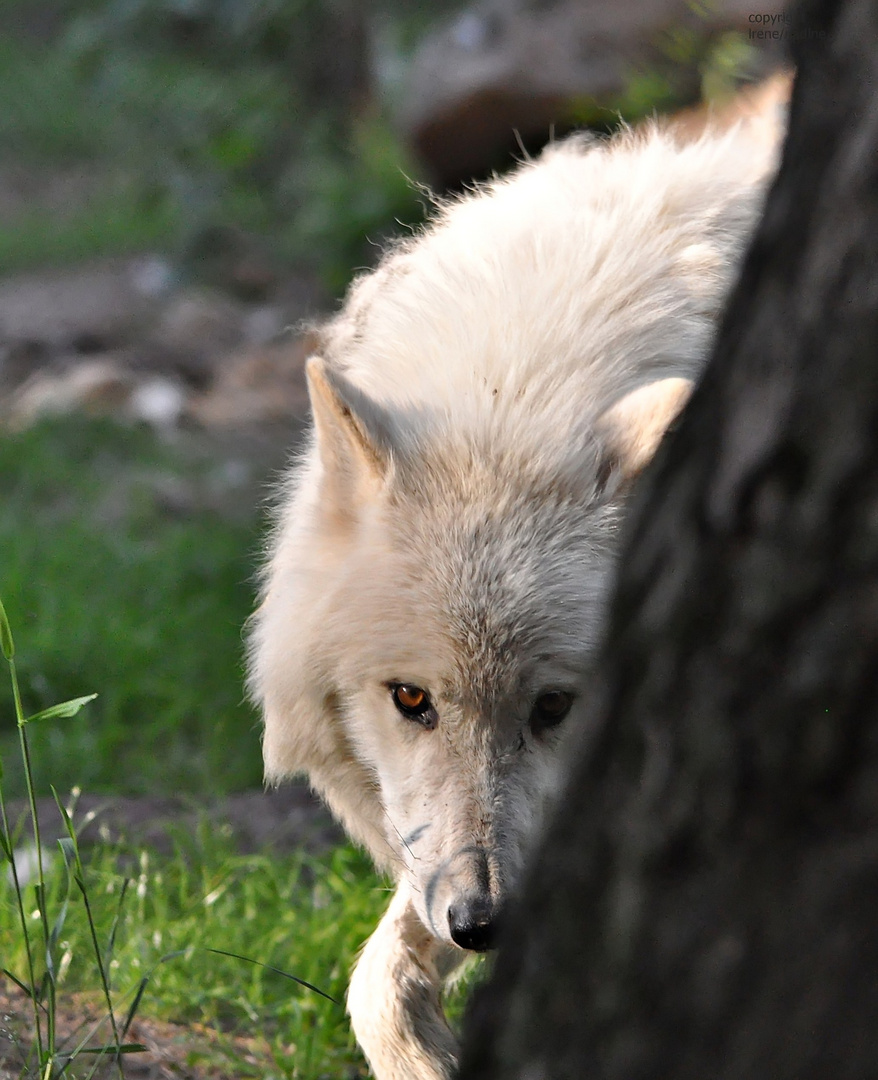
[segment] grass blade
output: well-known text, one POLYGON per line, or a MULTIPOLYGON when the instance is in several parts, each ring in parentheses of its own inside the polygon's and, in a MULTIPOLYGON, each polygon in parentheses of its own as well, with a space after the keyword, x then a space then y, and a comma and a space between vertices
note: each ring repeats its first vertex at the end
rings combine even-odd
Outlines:
POLYGON ((49 956, 53 956, 67 917, 72 887, 70 864, 68 848, 70 843, 64 838, 60 838, 58 843, 63 855, 66 875, 66 887, 60 909, 51 926, 48 947, 49 956))
POLYGON ((314 985, 283 970, 242 955, 212 948, 205 948, 207 952, 225 956, 250 963, 277 974, 314 992, 340 1007, 342 1003, 314 985))
POLYGON ((108 1016, 112 1031, 114 1048, 118 1049, 121 1043, 113 1008, 108 968, 105 964, 103 955, 99 945, 89 892, 85 882, 85 874, 78 846, 78 842, 74 826, 70 815, 58 796, 56 789, 52 787, 52 793, 68 833, 69 841, 61 847, 65 852, 65 862, 71 851, 75 869, 73 877, 82 897, 94 956, 97 966, 108 1016))
POLYGON ((155 964, 148 975, 144 976, 140 981, 123 1023, 119 1031, 119 1038, 124 1039, 134 1019, 146 988, 156 968, 168 961, 185 955, 187 950, 176 950, 162 956, 155 964))
POLYGON ((117 931, 121 917, 126 894, 131 880, 130 878, 125 878, 123 881, 115 914, 111 926, 106 949, 104 955, 104 965, 108 972, 110 972, 113 958, 117 931))
POLYGON ((74 716, 81 710, 83 706, 97 698, 97 692, 92 694, 79 697, 54 705, 24 719, 20 722, 25 724, 48 719, 66 718, 74 716))
POLYGON ((50 789, 69 836, 63 842, 59 840, 65 860, 65 864, 69 864, 71 860, 76 869, 81 872, 81 866, 78 851, 77 839, 71 816, 67 809, 62 803, 54 786, 50 784, 50 789))
POLYGON ((6 660, 11 661, 15 656, 14 644, 11 629, 6 612, 1 599, 0 600, 0 650, 6 660))
POLYGON ((133 1000, 129 1008, 124 1022, 120 1030, 120 1038, 124 1039, 133 1021, 145 990, 149 982, 150 976, 146 976, 141 979, 133 1000))
POLYGON ((36 994, 34 951, 30 935, 24 901, 23 887, 19 876, 3 793, 0 786, 0 830, 3 840, 3 849, 8 858, 15 899, 15 906, 19 919, 25 951, 30 987, 26 987, 7 969, 2 970, 23 990, 33 1003, 34 1029, 38 1058, 43 1046, 43 1029, 40 1002, 36 994))
POLYGON ((117 1049, 115 1046, 91 1047, 86 1047, 80 1048, 77 1052, 77 1056, 86 1054, 97 1055, 110 1055, 146 1052, 149 1048, 141 1043, 121 1044, 117 1049))
POLYGON ((12 972, 5 968, 1 968, 0 973, 7 977, 31 1000, 39 1004, 34 991, 15 976, 12 972))

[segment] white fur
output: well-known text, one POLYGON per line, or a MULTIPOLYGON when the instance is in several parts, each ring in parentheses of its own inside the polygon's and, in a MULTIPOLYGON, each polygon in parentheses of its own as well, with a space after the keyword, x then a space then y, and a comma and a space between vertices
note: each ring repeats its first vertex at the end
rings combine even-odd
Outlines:
POLYGON ((440 1008, 441 982, 464 954, 450 939, 450 908, 473 902, 497 911, 514 884, 529 840, 555 787, 566 732, 584 722, 584 698, 609 586, 625 493, 683 404, 707 354, 720 310, 759 209, 773 154, 742 130, 679 147, 671 135, 655 129, 602 142, 566 141, 509 176, 441 207, 431 225, 354 284, 342 313, 323 330, 322 359, 308 364, 316 431, 283 496, 260 607, 251 626, 251 690, 264 709, 266 773, 271 782, 304 771, 349 831, 399 883, 396 895, 353 975, 348 1002, 354 1029, 379 1080, 445 1080, 453 1072, 455 1047, 440 1008), (431 731, 397 711, 388 686, 399 682, 427 689, 439 716, 431 731), (529 721, 537 697, 559 689, 575 697, 563 727, 539 733, 529 721))

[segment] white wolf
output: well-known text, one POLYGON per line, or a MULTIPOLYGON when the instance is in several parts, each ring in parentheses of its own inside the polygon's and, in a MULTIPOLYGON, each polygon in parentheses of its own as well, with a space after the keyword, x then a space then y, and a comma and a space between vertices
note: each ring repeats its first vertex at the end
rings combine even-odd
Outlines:
POLYGON ((589 671, 600 629, 626 493, 683 405, 708 353, 717 317, 756 217, 773 160, 772 144, 740 129, 685 145, 656 127, 603 142, 574 139, 554 146, 512 174, 439 208, 433 222, 354 284, 344 309, 322 332, 321 353, 307 364, 314 428, 308 450, 289 478, 271 551, 262 603, 251 626, 251 689, 264 711, 264 754, 269 781, 304 771, 349 832, 399 883, 386 914, 365 946, 352 977, 348 999, 354 1032, 379 1080, 445 1080, 454 1072, 456 1049, 441 1008, 441 983, 468 951, 489 948, 499 911, 519 873, 526 845, 555 786, 564 730, 583 723, 589 671))

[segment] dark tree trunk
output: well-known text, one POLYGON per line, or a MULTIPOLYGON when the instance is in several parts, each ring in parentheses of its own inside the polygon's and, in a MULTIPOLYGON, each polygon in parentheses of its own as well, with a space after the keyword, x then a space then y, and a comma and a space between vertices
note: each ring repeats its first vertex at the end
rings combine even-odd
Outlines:
POLYGON ((822 1, 799 7, 792 24, 799 71, 782 168, 723 326, 714 358, 678 432, 671 437, 634 511, 589 731, 580 746, 570 784, 530 872, 490 983, 468 1015, 462 1071, 464 1080, 864 1080, 878 1077, 878 46, 876 3, 822 1))

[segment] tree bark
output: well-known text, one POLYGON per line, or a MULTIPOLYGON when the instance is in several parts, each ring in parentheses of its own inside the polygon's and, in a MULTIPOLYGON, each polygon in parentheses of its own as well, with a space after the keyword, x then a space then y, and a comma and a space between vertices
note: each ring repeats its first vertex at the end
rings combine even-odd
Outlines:
POLYGON ((817 1, 797 8, 791 26, 798 72, 781 170, 727 313, 711 363, 678 431, 669 438, 633 511, 589 726, 582 737, 561 804, 530 869, 491 979, 467 1014, 462 1080, 852 1080, 878 1077, 878 304, 878 11, 868 0, 817 1))

